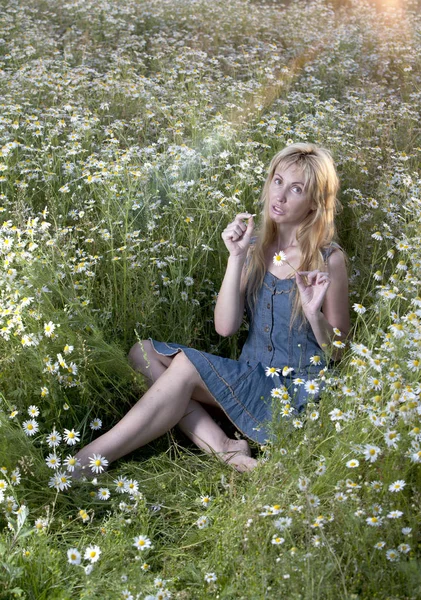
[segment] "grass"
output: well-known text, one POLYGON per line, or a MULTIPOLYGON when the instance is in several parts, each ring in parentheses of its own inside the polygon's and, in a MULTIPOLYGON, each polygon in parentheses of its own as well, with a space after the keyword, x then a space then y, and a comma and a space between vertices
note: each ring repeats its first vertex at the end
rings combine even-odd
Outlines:
POLYGON ((18 5, 3 2, 0 55, 0 193, 2 265, 0 319, 0 599, 155 598, 251 600, 276 599, 414 599, 420 596, 420 310, 420 133, 417 109, 421 87, 418 45, 421 26, 417 1, 381 5, 362 0, 343 2, 193 2, 181 0, 86 3, 28 0, 18 5), (271 155, 290 141, 313 141, 331 149, 340 174, 342 212, 338 217, 339 240, 348 254, 351 302, 366 309, 353 314, 353 340, 338 370, 329 374, 322 400, 294 422, 287 422, 275 411, 276 444, 252 448, 261 465, 245 476, 196 449, 176 430, 118 462, 94 483, 75 483, 61 491, 44 459, 55 451, 62 461, 99 434, 89 424, 100 418, 103 430, 110 428, 145 391, 145 382, 128 367, 127 354, 134 341, 152 336, 236 358, 247 331, 222 340, 213 329, 213 307, 227 259, 220 232, 238 211, 259 212, 259 195, 271 155), (67 429, 80 432, 78 445, 49 447, 47 435, 67 429), (152 542, 143 552, 133 545, 140 534, 152 542), (26 436, 24 423, 34 418, 38 431, 26 436), (80 564, 69 564, 70 549, 80 552, 80 564), (91 564, 84 552, 94 547, 99 560, 91 564), (98 498, 100 487, 111 493, 107 501, 98 498), (125 477, 125 492, 115 483, 125 477), (55 326, 48 336, 44 325, 55 326))

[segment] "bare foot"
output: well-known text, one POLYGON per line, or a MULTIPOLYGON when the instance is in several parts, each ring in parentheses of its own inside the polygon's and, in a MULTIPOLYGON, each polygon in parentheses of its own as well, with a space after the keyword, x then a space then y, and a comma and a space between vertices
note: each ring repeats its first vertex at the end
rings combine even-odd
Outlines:
POLYGON ((251 453, 249 445, 246 440, 235 440, 229 439, 226 445, 226 451, 217 454, 223 461, 232 466, 239 472, 247 472, 253 470, 258 465, 258 461, 251 457, 251 453))

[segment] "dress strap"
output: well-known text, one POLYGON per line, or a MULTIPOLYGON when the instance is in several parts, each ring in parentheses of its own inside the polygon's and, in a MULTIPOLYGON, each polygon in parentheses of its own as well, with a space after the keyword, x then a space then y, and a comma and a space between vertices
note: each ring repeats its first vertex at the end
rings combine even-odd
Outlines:
POLYGON ((320 249, 322 254, 323 259, 326 266, 327 266, 328 259, 335 249, 339 249, 342 250, 342 249, 339 244, 335 242, 331 242, 329 245, 320 249))

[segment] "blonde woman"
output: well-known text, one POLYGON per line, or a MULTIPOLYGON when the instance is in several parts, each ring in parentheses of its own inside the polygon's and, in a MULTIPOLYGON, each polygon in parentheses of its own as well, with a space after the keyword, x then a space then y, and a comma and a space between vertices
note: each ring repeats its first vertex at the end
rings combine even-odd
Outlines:
POLYGON ((144 374, 150 386, 148 391, 116 426, 81 450, 77 456, 86 472, 100 470, 109 463, 160 436, 176 425, 204 451, 217 454, 240 471, 252 470, 256 465, 246 439, 229 439, 204 408, 207 404, 220 407, 245 438, 262 443, 269 439, 268 424, 272 418, 272 392, 275 386, 286 386, 291 397, 291 408, 298 413, 310 399, 317 398, 318 385, 312 382, 326 364, 323 349, 328 349, 331 359, 339 360, 341 350, 332 342, 345 339, 349 331, 348 282, 344 253, 334 241, 336 234, 334 220, 338 205, 336 196, 339 184, 332 157, 326 149, 305 142, 287 146, 272 158, 261 196, 261 230, 253 237, 254 215, 239 213, 221 234, 230 256, 216 305, 214 319, 216 331, 223 336, 233 335, 242 325, 245 308, 249 322, 249 334, 238 360, 227 359, 178 344, 146 340, 132 347, 129 358, 133 367, 144 374))

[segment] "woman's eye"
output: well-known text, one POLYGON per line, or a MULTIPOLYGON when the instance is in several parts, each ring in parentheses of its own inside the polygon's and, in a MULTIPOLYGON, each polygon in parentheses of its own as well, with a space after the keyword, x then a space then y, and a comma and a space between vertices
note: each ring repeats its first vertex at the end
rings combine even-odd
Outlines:
POLYGON ((294 188, 294 192, 295 190, 297 193, 301 193, 302 191, 302 189, 300 187, 294 186, 293 190, 294 188))

